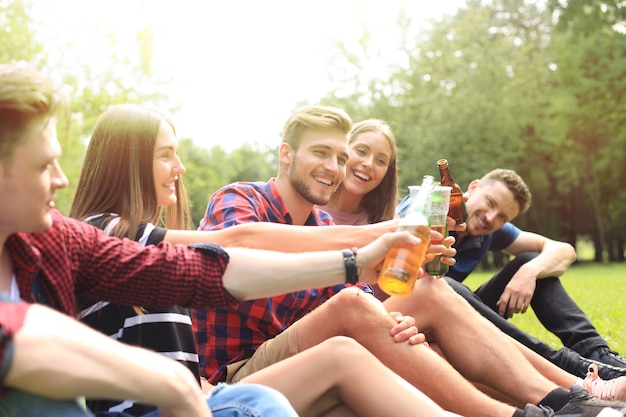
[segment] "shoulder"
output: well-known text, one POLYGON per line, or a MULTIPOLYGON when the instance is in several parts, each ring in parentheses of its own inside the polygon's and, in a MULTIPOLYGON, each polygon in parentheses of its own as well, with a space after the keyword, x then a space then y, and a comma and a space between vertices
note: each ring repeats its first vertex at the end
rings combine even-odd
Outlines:
POLYGON ((307 221, 306 223, 310 225, 335 225, 336 223, 334 220, 332 215, 324 209, 317 207, 319 206, 314 206, 312 210, 311 216, 313 220, 311 222, 307 221))
POLYGON ((492 250, 502 250, 508 247, 521 235, 522 231, 511 223, 507 222, 499 229, 490 236, 492 241, 491 246, 492 250))
POLYGON ((68 217, 55 210, 52 210, 51 215, 53 222, 52 226, 46 230, 38 233, 31 234, 31 236, 36 236, 42 238, 47 238, 54 239, 63 237, 67 239, 76 239, 82 237, 89 237, 102 231, 96 227, 73 218, 68 217))
POLYGON ((221 205, 222 204, 228 204, 239 199, 250 199, 255 200, 271 198, 272 192, 271 188, 267 182, 236 182, 227 185, 219 189, 211 196, 209 204, 221 205))
POLYGON ((221 193, 238 192, 264 192, 270 188, 269 182, 248 182, 238 181, 224 186, 217 190, 215 194, 221 193))
POLYGON ((507 238, 511 239, 516 239, 523 231, 513 224, 507 221, 500 229, 493 233, 494 238, 500 239, 507 238))

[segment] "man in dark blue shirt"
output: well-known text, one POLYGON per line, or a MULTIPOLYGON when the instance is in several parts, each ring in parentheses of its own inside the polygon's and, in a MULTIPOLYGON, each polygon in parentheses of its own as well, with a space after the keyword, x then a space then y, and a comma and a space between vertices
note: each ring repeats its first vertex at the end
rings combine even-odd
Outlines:
MULTIPOLYGON (((481 313, 509 335, 570 373, 584 377, 591 363, 598 364, 603 378, 610 379, 626 374, 626 359, 610 349, 606 340, 602 338, 587 316, 567 293, 559 278, 576 259, 576 253, 573 247, 567 243, 553 240, 538 234, 521 230, 509 222, 529 208, 531 201, 531 193, 522 178, 515 171, 495 168, 480 179, 471 182, 465 197, 468 215, 466 231, 449 233, 456 238, 456 261, 445 278, 453 288, 465 298, 481 313), (474 292, 462 283, 490 250, 495 252, 503 251, 516 257, 474 292), (517 313, 525 313, 530 305, 541 323, 561 340, 564 347, 558 351, 522 331, 507 320, 517 313)), ((398 213, 403 213, 408 207, 409 199, 408 195, 398 206, 398 213)))

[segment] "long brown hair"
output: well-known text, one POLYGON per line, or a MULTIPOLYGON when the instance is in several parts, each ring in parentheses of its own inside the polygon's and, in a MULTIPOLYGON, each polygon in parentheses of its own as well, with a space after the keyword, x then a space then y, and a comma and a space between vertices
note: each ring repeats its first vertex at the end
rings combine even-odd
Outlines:
POLYGON ((381 134, 387 138, 392 152, 387 171, 379 185, 362 197, 360 205, 368 214, 369 223, 374 223, 394 218, 398 196, 397 149, 395 136, 391 128, 386 122, 376 119, 366 119, 355 124, 349 134, 349 143, 352 144, 357 137, 366 132, 372 132, 381 134))
POLYGON ((160 126, 165 121, 175 130, 173 123, 164 114, 148 107, 137 105, 115 105, 106 110, 99 118, 90 139, 74 199, 70 211, 70 216, 82 220, 92 215, 114 213, 120 217, 120 222, 112 231, 112 235, 134 239, 141 222, 159 224, 171 229, 184 229, 191 228, 191 220, 188 197, 180 176, 176 187, 177 203, 169 207, 159 207, 155 190, 153 174, 154 149, 160 126))

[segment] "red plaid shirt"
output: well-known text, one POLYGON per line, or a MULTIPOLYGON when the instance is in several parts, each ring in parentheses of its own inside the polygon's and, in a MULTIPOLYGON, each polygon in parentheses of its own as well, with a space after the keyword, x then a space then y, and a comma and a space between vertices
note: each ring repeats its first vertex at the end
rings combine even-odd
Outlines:
POLYGON ((101 229, 64 216, 56 211, 52 211, 53 225, 46 231, 35 233, 19 233, 10 236, 5 245, 13 264, 21 298, 28 302, 40 302, 75 317, 77 310, 76 296, 128 305, 139 305, 158 308, 176 305, 198 308, 212 308, 237 302, 223 287, 222 276, 228 262, 228 256, 218 245, 206 245, 206 249, 194 249, 181 245, 174 246, 165 242, 158 245, 145 247, 134 241, 107 236, 101 229))
MULTIPOLYGON (((9 370, 11 364, 13 353, 13 348, 12 344, 13 338, 23 325, 24 318, 29 307, 29 304, 22 302, 17 303, 0 301, 0 381, 4 381, 5 377, 9 370)), ((0 384, 0 395, 5 394, 5 388, 3 384, 0 384)))
MULTIPOLYGON (((295 292, 272 298, 244 302, 224 308, 194 311, 192 323, 196 334, 201 372, 204 371, 212 383, 223 381, 225 377, 225 365, 252 356, 257 347, 267 340, 272 338, 346 286, 338 285, 334 287, 295 292)), ((271 222, 287 224, 293 224, 292 219, 272 178, 268 183, 260 182, 252 183, 240 182, 228 185, 214 193, 209 202, 205 216, 199 228, 203 230, 216 230, 248 222, 271 222)), ((304 224, 311 226, 333 225, 332 218, 324 211, 314 208, 304 224)))

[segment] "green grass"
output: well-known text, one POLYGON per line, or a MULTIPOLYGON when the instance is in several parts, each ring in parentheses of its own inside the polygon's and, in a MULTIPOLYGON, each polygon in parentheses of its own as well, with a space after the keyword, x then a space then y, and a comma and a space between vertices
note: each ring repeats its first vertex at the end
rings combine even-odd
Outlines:
MULTIPOLYGON (((570 295, 587 315, 603 337, 608 341, 610 347, 626 357, 626 307, 622 302, 621 298, 626 292, 626 264, 597 264, 589 262, 585 262, 571 266, 561 278, 563 284, 570 295)), ((528 333, 556 348, 562 347, 560 340, 542 327, 531 308, 526 314, 513 316, 512 322, 528 333)), ((475 289, 483 282, 492 276, 494 272, 486 272, 478 271, 471 274, 465 282, 470 288, 475 289)))

